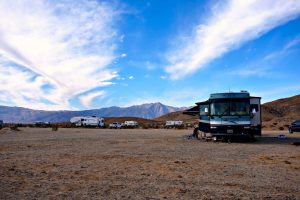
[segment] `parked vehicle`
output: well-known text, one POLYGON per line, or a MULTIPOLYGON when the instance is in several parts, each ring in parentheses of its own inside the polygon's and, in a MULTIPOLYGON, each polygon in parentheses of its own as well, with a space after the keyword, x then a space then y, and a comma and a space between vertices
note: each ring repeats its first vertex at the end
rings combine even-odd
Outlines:
POLYGON ((197 133, 196 138, 200 133, 200 138, 205 139, 209 137, 215 139, 215 140, 225 138, 237 136, 248 136, 261 135, 261 105, 260 103, 261 97, 255 97, 251 96, 247 91, 242 91, 240 92, 219 93, 211 94, 209 99, 206 101, 196 103, 196 106, 184 112, 184 114, 195 115, 199 115, 199 124, 196 133, 197 133))
POLYGON ((166 127, 175 126, 179 126, 183 125, 183 121, 176 120, 172 120, 170 121, 166 121, 165 127, 166 125, 166 127))
POLYGON ((0 129, 4 128, 3 127, 3 120, 0 120, 0 129))
POLYGON ((119 122, 114 122, 110 124, 109 123, 109 128, 112 129, 118 129, 122 128, 123 125, 119 122))
POLYGON ((300 132, 300 120, 297 120, 292 123, 291 124, 289 127, 289 133, 298 132, 300 132))
POLYGON ((82 126, 91 127, 105 127, 105 125, 104 118, 100 118, 95 116, 81 116, 77 117, 72 117, 70 120, 71 123, 78 127, 82 126))
POLYGON ((133 128, 138 127, 138 122, 134 121, 125 121, 124 123, 124 127, 133 128))
POLYGON ((36 121, 35 124, 35 126, 40 127, 46 127, 50 126, 50 122, 36 121))

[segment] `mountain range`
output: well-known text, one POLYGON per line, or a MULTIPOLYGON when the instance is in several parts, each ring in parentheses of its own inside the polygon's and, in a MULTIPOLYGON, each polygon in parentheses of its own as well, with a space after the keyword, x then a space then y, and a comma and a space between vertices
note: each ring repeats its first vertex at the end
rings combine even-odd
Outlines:
MULTIPOLYGON (((160 103, 148 103, 150 104, 145 104, 126 107, 112 107, 89 110, 77 111, 52 111, 34 110, 26 108, 16 107, 0 106, 0 119, 7 123, 31 123, 36 121, 53 122, 68 122, 72 116, 100 116, 106 118, 111 121, 117 120, 135 120, 141 122, 163 122, 170 120, 181 120, 187 123, 198 123, 198 116, 193 116, 185 115, 181 112, 188 107, 175 107, 164 105, 160 103)), ((288 125, 295 120, 300 118, 300 95, 280 99, 265 103, 262 106, 262 115, 263 127, 270 130, 287 129, 288 125)))
POLYGON ((152 119, 166 114, 172 112, 180 111, 185 109, 187 109, 183 107, 179 108, 165 105, 161 103, 150 103, 146 104, 138 105, 127 107, 116 107, 116 106, 105 108, 96 109, 79 111, 53 111, 35 110, 26 108, 18 107, 0 106, 0 119, 7 123, 30 123, 38 121, 49 122, 68 122, 71 117, 78 116, 88 116, 111 117, 136 117, 148 119, 152 119))

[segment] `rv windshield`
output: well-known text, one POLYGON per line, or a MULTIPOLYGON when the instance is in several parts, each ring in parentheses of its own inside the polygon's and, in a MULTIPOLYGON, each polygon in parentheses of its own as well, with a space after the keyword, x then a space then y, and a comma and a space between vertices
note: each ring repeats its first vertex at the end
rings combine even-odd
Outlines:
POLYGON ((249 115, 249 102, 243 101, 236 101, 232 102, 215 102, 211 103, 211 115, 222 115, 220 116, 229 115, 249 115))

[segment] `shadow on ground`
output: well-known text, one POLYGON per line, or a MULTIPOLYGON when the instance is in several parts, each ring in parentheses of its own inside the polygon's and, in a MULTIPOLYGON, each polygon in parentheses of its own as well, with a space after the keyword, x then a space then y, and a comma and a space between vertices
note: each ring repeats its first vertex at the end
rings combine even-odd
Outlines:
MULTIPOLYGON (((257 136, 253 138, 244 137, 226 138, 222 140, 218 140, 217 142, 234 143, 242 143, 261 144, 272 144, 285 145, 289 145, 300 146, 300 138, 297 138, 289 137, 289 135, 284 135, 283 137, 273 136, 257 136)), ((198 139, 197 139, 191 135, 185 135, 180 138, 180 139, 189 140, 197 140, 200 142, 214 142, 211 140, 205 141, 198 139)))

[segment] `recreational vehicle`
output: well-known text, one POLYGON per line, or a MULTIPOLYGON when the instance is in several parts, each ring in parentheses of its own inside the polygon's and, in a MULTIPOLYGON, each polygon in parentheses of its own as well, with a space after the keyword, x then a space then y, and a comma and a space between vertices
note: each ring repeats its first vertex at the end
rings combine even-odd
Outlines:
POLYGON ((195 115, 199 115, 199 124, 195 135, 203 139, 210 137, 214 139, 219 139, 237 136, 248 136, 261 135, 261 105, 260 103, 261 97, 256 97, 252 96, 246 91, 240 91, 242 92, 237 92, 219 93, 211 94, 209 99, 206 101, 196 103, 196 106, 184 112, 184 114, 195 115))
POLYGON ((0 120, 0 129, 2 129, 3 125, 3 120, 0 120))
POLYGON ((125 121, 124 124, 125 127, 138 127, 138 122, 134 121, 125 121))
POLYGON ((166 121, 165 127, 166 126, 181 126, 183 123, 183 121, 176 120, 172 120, 170 121, 166 121))
POLYGON ((80 126, 85 126, 100 127, 104 127, 105 125, 104 120, 105 119, 94 116, 88 117, 90 116, 81 116, 79 117, 72 117, 70 120, 71 123, 74 124, 79 127, 80 126))
POLYGON ((112 129, 121 129, 123 125, 122 123, 118 122, 114 122, 110 124, 109 123, 109 128, 112 129))

